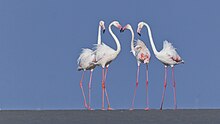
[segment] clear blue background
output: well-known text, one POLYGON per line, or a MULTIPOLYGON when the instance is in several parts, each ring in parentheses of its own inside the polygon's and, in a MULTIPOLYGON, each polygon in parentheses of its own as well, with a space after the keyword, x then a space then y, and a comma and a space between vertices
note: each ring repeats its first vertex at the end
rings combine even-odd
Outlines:
MULTIPOLYGON (((123 26, 129 23, 133 26, 134 30, 136 30, 138 22, 145 21, 151 26, 156 46, 158 50, 162 49, 162 41, 169 40, 176 47, 179 53, 185 61, 185 64, 176 66, 177 100, 179 108, 220 108, 220 80, 219 76, 220 62, 219 54, 220 44, 220 13, 219 1, 215 0, 186 0, 182 1, 176 0, 145 0, 123 1, 113 0, 109 1, 63 0, 0 0, 0 109, 84 109, 82 96, 79 85, 79 81, 82 73, 77 71, 77 65, 76 61, 82 48, 92 48, 97 41, 98 21, 104 20, 107 28, 111 21, 118 20, 123 26)), ((116 109, 125 109, 130 107, 135 85, 135 75, 137 66, 136 61, 130 52, 130 41, 131 35, 128 30, 121 34, 115 27, 113 30, 118 37, 122 46, 122 50, 117 59, 110 64, 107 80, 107 87, 112 107, 116 109)), ((152 58, 149 67, 149 102, 151 108, 159 108, 160 104, 163 87, 164 66, 155 58, 151 49, 146 29, 144 27, 141 38, 135 33, 135 37, 145 41, 152 54, 152 58)), ((101 107, 101 67, 95 68, 92 85, 92 107, 97 109, 101 107)), ((141 65, 140 86, 138 90, 135 105, 136 108, 145 108, 145 66, 141 65)), ((173 108, 173 91, 171 83, 171 71, 169 70, 168 86, 165 99, 164 108, 173 108)), ((102 41, 114 48, 117 48, 114 42, 108 31, 102 37, 102 41)), ((83 83, 87 91, 89 73, 87 73, 83 83)))

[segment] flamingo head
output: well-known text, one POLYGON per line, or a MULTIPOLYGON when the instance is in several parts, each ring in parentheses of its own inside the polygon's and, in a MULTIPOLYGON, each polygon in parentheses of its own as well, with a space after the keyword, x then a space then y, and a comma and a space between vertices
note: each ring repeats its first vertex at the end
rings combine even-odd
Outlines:
POLYGON ((138 35, 142 36, 141 35, 141 33, 140 33, 144 25, 143 22, 139 22, 137 30, 138 35))
POLYGON ((122 32, 122 27, 118 21, 113 21, 112 24, 117 28, 121 31, 119 32, 122 32))
POLYGON ((130 24, 128 24, 122 28, 122 32, 124 32, 124 30, 131 29, 132 28, 130 24))
POLYGON ((101 20, 99 23, 99 25, 101 28, 104 34, 105 32, 105 28, 104 21, 101 20))

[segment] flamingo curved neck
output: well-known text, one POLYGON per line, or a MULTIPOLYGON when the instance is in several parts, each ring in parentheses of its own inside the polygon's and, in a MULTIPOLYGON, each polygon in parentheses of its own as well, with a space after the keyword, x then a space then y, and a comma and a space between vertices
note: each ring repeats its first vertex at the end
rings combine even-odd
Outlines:
POLYGON ((129 28, 130 31, 132 36, 131 39, 131 50, 134 55, 135 53, 133 52, 135 52, 134 48, 135 50, 134 45, 134 32, 132 28, 133 27, 129 28))
POLYGON ((98 33, 98 43, 96 44, 101 44, 101 26, 99 24, 98 33))
POLYGON ((152 35, 151 30, 148 24, 144 22, 143 21, 144 26, 148 27, 147 28, 150 41, 152 49, 155 55, 159 54, 158 53, 158 52, 155 46, 152 35))
POLYGON ((108 28, 109 28, 109 31, 111 35, 115 41, 117 47, 116 52, 117 53, 119 53, 121 49, 121 46, 118 39, 112 31, 111 26, 112 28, 113 23, 111 23, 108 28))

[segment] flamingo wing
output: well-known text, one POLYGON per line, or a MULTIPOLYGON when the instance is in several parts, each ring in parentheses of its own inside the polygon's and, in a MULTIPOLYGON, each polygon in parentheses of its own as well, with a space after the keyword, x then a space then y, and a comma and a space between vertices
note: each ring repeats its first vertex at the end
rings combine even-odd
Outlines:
POLYGON ((103 43, 101 44, 96 44, 95 47, 96 61, 97 62, 104 58, 108 57, 110 55, 114 54, 115 52, 116 51, 107 45, 103 43))
POLYGON ((140 61, 141 62, 145 62, 143 63, 148 62, 149 62, 150 57, 150 53, 147 47, 144 42, 140 40, 136 40, 135 45, 135 53, 136 59, 140 61))
POLYGON ((162 51, 164 52, 167 57, 168 55, 168 57, 171 61, 180 62, 182 61, 181 57, 179 55, 176 50, 176 48, 174 48, 172 44, 166 40, 163 42, 163 47, 162 51))

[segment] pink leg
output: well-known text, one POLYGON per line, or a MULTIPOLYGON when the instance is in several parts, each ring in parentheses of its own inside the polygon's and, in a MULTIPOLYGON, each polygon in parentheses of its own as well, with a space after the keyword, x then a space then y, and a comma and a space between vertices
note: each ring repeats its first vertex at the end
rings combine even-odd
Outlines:
MULTIPOLYGON (((105 92, 108 105, 108 106, 107 110, 112 110, 111 106, 110 108, 110 103, 108 95, 106 88, 105 86, 105 92)), ((105 76, 104 85, 106 83, 106 79, 108 70, 108 67, 106 67, 105 76)))
POLYGON ((148 65, 146 63, 146 106, 145 110, 149 110, 148 96, 148 65))
POLYGON ((84 76, 84 71, 83 71, 81 80, 80 81, 80 88, 81 88, 84 100, 84 104, 85 108, 88 108, 85 95, 82 83, 84 76))
POLYGON ((136 95, 136 91, 138 87, 138 81, 139 75, 140 65, 138 65, 138 67, 136 75, 136 88, 135 86, 134 94, 132 102, 132 106, 130 110, 133 110, 134 108, 134 103, 136 95))
POLYGON ((176 84, 174 76, 174 67, 172 67, 172 76, 173 84, 174 98, 174 108, 176 111, 177 107, 176 96, 176 84))
POLYGON ((162 108, 164 100, 165 93, 167 84, 167 66, 165 66, 165 70, 164 83, 164 88, 162 96, 162 100, 160 110, 162 110, 162 108))
POLYGON ((88 109, 91 110, 92 110, 90 106, 91 98, 91 88, 92 78, 93 70, 90 70, 90 78, 88 86, 89 90, 88 97, 88 109))
POLYGON ((104 110, 104 95, 105 89, 104 91, 105 88, 104 79, 105 81, 104 76, 105 76, 104 72, 104 68, 102 68, 102 110, 104 110))

